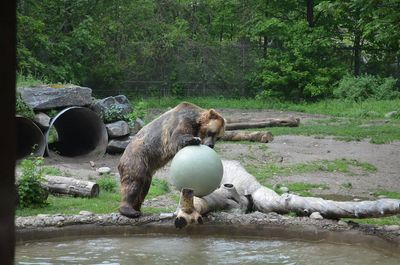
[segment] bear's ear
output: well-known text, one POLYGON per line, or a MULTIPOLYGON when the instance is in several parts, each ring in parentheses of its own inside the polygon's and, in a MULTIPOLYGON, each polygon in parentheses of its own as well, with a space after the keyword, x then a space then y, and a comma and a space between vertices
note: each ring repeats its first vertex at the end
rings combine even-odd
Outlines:
POLYGON ((209 111, 209 115, 210 119, 217 118, 219 116, 217 112, 213 109, 210 109, 209 111))

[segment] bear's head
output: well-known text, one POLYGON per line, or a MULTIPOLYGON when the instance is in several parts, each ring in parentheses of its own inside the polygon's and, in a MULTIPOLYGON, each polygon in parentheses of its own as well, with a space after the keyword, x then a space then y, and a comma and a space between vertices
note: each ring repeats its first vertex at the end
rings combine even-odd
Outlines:
POLYGON ((213 109, 204 111, 201 115, 199 123, 200 123, 199 137, 202 139, 202 144, 206 145, 213 148, 217 139, 223 136, 225 132, 225 119, 217 112, 213 109))

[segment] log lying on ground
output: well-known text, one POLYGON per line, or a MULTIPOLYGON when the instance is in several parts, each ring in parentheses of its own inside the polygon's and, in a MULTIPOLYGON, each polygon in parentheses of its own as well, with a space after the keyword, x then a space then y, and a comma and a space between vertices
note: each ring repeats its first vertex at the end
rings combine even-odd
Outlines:
POLYGON ((238 131, 234 130, 236 131, 225 131, 225 132, 224 136, 220 139, 227 141, 250 141, 266 143, 270 142, 274 139, 272 133, 268 132, 256 132, 242 131, 238 131))
POLYGON ((282 119, 269 119, 262 121, 249 122, 229 123, 226 124, 226 130, 236 130, 254 128, 276 127, 298 127, 300 123, 300 119, 299 118, 289 117, 290 118, 282 119))
POLYGON ((354 201, 340 202, 312 197, 303 197, 292 194, 287 194, 279 195, 274 191, 261 185, 257 180, 242 167, 238 161, 223 161, 224 171, 224 175, 222 181, 223 185, 212 193, 201 198, 194 197, 193 202, 195 211, 202 214, 215 210, 233 209, 237 209, 243 212, 258 211, 266 213, 270 212, 283 213, 295 212, 299 215, 308 216, 314 212, 318 212, 325 218, 333 219, 348 218, 358 218, 379 217, 400 214, 400 200, 394 199, 382 199, 374 201, 366 201, 352 202, 354 201))
POLYGON ((73 178, 58 176, 54 176, 46 175, 44 178, 44 182, 42 182, 42 186, 52 194, 61 194, 74 196, 79 197, 97 197, 99 193, 99 185, 93 182, 81 180, 78 180, 73 178))

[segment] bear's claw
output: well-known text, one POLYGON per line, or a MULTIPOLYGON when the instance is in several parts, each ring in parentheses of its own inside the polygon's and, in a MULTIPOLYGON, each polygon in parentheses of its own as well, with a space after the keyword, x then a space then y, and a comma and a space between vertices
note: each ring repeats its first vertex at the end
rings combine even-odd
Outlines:
POLYGON ((192 139, 188 141, 188 145, 200 145, 201 143, 201 138, 197 137, 193 137, 192 139))
POLYGON ((187 225, 187 220, 186 222, 185 218, 181 217, 178 217, 176 218, 174 223, 176 228, 181 229, 187 225))

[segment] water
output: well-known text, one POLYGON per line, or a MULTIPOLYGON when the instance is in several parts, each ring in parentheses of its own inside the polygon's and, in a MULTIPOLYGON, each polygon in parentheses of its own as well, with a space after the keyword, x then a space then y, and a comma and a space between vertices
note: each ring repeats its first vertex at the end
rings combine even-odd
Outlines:
POLYGON ((188 264, 192 265, 219 264, 305 264, 309 265, 318 264, 353 264, 368 265, 372 264, 387 265, 400 264, 400 256, 358 245, 338 244, 323 242, 290 241, 282 240, 266 240, 261 238, 245 237, 224 238, 220 237, 190 236, 134 235, 127 237, 103 237, 80 239, 65 241, 42 241, 26 243, 16 247, 16 264, 188 264))

